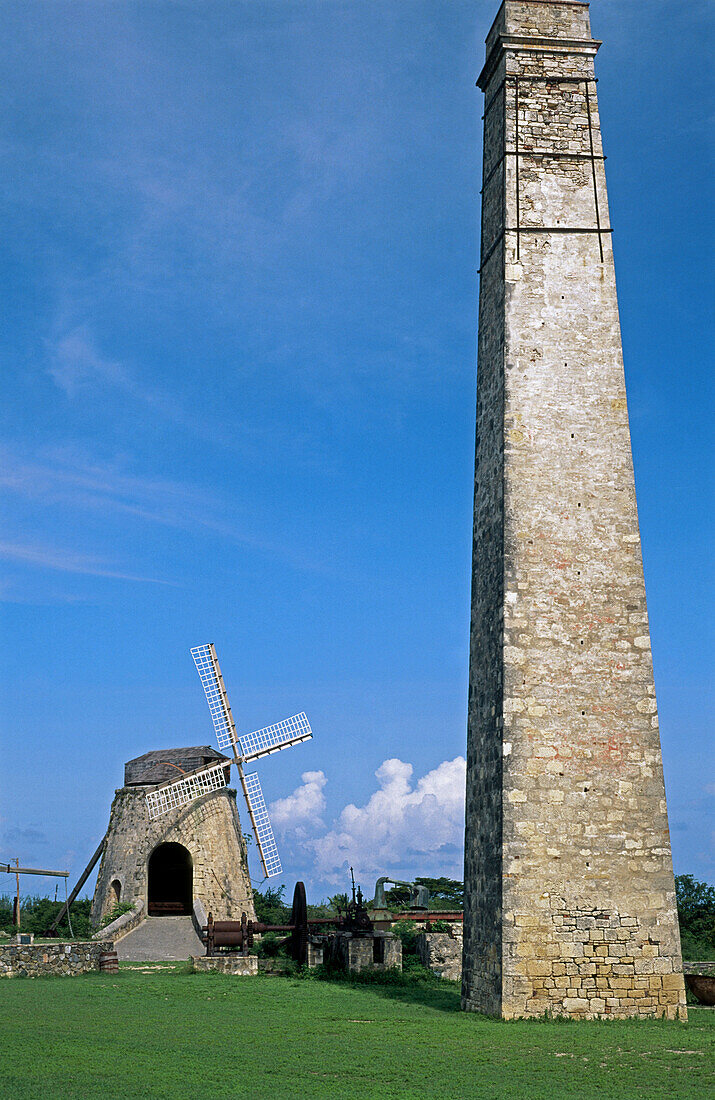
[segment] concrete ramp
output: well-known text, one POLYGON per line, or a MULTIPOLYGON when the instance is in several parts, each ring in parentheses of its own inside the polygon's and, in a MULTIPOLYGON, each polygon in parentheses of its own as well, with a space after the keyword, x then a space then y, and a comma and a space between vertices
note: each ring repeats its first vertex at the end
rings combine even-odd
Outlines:
POLYGON ((195 930, 191 916, 150 916, 115 944, 119 960, 147 962, 154 961, 175 961, 186 960, 192 955, 205 955, 205 948, 195 930))

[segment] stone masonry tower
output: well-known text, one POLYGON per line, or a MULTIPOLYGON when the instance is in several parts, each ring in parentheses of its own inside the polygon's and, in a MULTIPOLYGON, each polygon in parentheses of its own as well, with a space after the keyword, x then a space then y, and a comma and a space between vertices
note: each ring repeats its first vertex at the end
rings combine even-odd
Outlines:
POLYGON ((196 900, 217 919, 240 919, 244 910, 250 918, 256 918, 247 860, 247 853, 236 806, 236 791, 224 786, 150 821, 145 794, 157 784, 175 779, 178 770, 189 774, 201 767, 230 760, 208 745, 151 751, 125 763, 125 785, 117 790, 112 806, 93 899, 91 919, 95 928, 117 903, 143 903, 143 916, 191 914, 196 900))
POLYGON ((476 469, 465 866, 464 1008, 510 1017, 551 1013, 589 1017, 684 1015, 685 1000, 628 422, 611 235, 594 68, 598 43, 591 38, 588 5, 574 0, 504 0, 487 38, 487 61, 477 83, 485 94, 476 469))

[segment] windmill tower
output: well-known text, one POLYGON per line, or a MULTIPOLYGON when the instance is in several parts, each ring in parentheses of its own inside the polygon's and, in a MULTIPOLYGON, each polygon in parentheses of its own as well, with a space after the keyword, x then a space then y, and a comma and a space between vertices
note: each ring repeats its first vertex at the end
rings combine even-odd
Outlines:
POLYGON ((206 645, 191 650, 204 688, 220 748, 231 748, 231 757, 206 745, 148 752, 126 763, 124 786, 115 792, 93 900, 91 921, 95 927, 117 902, 132 904, 142 899, 147 915, 190 914, 196 898, 219 919, 240 919, 242 913, 255 917, 246 848, 236 804, 236 791, 229 787, 231 767, 235 764, 265 877, 281 874, 281 865, 257 774, 244 773, 244 764, 312 737, 310 726, 304 713, 238 739, 214 645, 206 645))
POLYGON ((463 1007, 507 1017, 552 1013, 592 1017, 684 1014, 685 999, 630 442, 612 244, 594 66, 599 44, 591 35, 588 5, 577 0, 504 0, 487 37, 487 60, 477 83, 485 94, 477 423, 466 821, 463 1007))

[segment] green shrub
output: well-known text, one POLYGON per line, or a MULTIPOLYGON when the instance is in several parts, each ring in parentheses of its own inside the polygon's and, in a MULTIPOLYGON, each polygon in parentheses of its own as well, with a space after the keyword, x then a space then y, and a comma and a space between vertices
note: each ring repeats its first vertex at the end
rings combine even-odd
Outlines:
POLYGON ((127 903, 115 903, 112 909, 100 922, 100 930, 106 927, 121 916, 133 910, 133 904, 127 903))
POLYGON ((254 940, 254 945, 252 952, 260 958, 274 958, 280 955, 287 957, 286 947, 281 945, 281 941, 284 937, 283 933, 276 933, 268 932, 263 934, 259 940, 254 940))
POLYGON ((395 922, 392 926, 392 932, 400 938, 402 944, 403 958, 403 964, 405 955, 417 955, 416 939, 418 932, 413 921, 404 920, 395 922))
POLYGON ((690 959, 704 959, 715 958, 715 888, 703 882, 699 882, 691 875, 678 875, 675 879, 677 901, 683 956, 690 959))

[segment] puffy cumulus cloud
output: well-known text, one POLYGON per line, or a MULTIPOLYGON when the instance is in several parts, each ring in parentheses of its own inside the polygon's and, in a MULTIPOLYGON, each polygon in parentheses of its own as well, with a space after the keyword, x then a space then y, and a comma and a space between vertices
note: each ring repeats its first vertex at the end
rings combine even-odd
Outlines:
POLYGON ((442 763, 413 784, 413 766, 398 759, 387 759, 375 773, 379 786, 362 808, 350 803, 343 809, 331 830, 310 843, 315 855, 315 873, 329 882, 343 881, 345 866, 352 865, 361 876, 413 869, 424 874, 452 871, 460 867, 463 844, 466 761, 462 756, 442 763))
POLYGON ((293 830, 305 836, 306 826, 322 827, 321 815, 325 808, 326 802, 323 790, 327 781, 324 771, 307 771, 301 775, 302 783, 289 795, 272 803, 270 807, 271 821, 278 831, 293 830))

